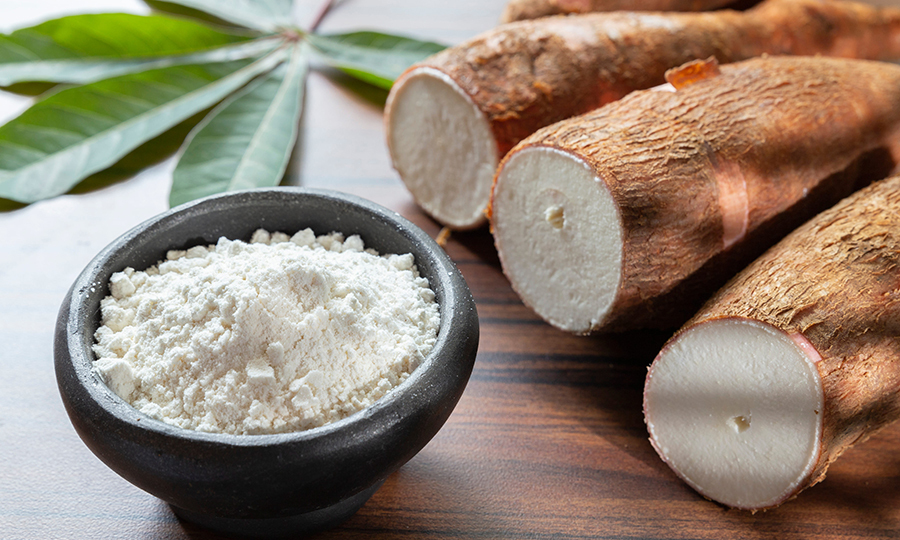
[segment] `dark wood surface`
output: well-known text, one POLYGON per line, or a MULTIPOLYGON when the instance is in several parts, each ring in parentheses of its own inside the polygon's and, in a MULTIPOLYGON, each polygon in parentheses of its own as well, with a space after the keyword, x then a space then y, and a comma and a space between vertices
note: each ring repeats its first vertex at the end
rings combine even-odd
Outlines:
MULTIPOLYGON (((641 393, 646 367, 666 337, 666 333, 637 333, 607 337, 576 337, 551 329, 521 304, 503 276, 487 230, 452 235, 446 249, 462 271, 477 300, 482 336, 475 369, 463 398, 442 431, 420 454, 392 476, 354 518, 316 538, 596 538, 811 539, 900 538, 900 425, 893 426, 851 450, 833 466, 826 480, 778 509, 757 514, 728 510, 701 498, 671 473, 650 448, 641 413, 641 393)), ((76 275, 103 246, 135 224, 165 209, 172 164, 170 159, 118 184, 0 213, 0 539, 211 539, 219 536, 177 519, 167 505, 129 484, 103 465, 79 440, 62 409, 53 372, 52 335, 58 306, 76 275)), ((435 236, 440 228, 417 210, 389 164, 380 121, 385 94, 327 70, 317 70, 308 79, 302 135, 290 174, 291 183, 349 191, 396 209, 435 236)), ((321 28, 327 31, 374 28, 454 43, 494 25, 503 1, 349 0, 340 3, 321 28)), ((58 0, 4 3, 3 31, 67 10, 142 10, 141 4, 115 0, 71 3, 58 0)), ((8 118, 26 104, 26 99, 0 97, 0 115, 8 118)), ((318 7, 312 0, 298 0, 300 22, 318 7)))

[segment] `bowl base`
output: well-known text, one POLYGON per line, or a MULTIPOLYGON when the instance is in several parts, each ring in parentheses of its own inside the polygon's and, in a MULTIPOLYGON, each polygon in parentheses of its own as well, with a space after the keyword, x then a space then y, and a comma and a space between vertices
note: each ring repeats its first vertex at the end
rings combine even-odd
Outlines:
POLYGON ((267 538, 310 534, 336 526, 356 513, 379 488, 384 483, 382 481, 358 493, 331 506, 300 514, 274 518, 230 518, 195 512, 171 505, 172 510, 179 518, 212 530, 236 536, 251 538, 267 538))

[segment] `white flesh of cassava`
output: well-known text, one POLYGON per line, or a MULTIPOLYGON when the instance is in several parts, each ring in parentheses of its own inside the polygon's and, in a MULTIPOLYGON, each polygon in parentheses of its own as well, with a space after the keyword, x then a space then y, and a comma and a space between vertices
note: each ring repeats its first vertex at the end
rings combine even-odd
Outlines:
POLYGON ((507 277, 524 302, 545 320, 562 329, 579 333, 586 333, 603 321, 614 300, 619 286, 622 258, 622 231, 617 209, 606 185, 583 160, 569 153, 547 147, 531 147, 513 153, 501 170, 495 187, 492 222, 497 249, 507 277))
POLYGON ((748 509, 764 508, 778 504, 790 496, 811 471, 818 458, 822 425, 823 393, 814 358, 800 344, 805 338, 794 339, 780 330, 749 319, 717 319, 688 328, 663 349, 651 367, 645 384, 644 412, 653 445, 664 461, 681 477, 704 496, 729 506, 748 509))
POLYGON ((436 220, 449 227, 457 229, 468 229, 482 225, 486 220, 484 213, 489 201, 492 182, 498 162, 498 150, 487 119, 465 92, 449 77, 435 69, 424 67, 413 70, 396 83, 387 107, 387 139, 393 165, 418 204, 436 220))

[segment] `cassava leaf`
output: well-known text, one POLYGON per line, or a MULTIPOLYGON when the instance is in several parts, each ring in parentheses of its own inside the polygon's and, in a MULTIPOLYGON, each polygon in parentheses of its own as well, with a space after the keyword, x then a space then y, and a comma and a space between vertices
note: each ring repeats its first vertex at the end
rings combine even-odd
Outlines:
MULTIPOLYGON (((42 61, 0 65, 0 85, 15 92, 20 87, 12 86, 21 82, 26 94, 29 83, 56 83, 85 84, 126 74, 172 66, 192 64, 228 62, 236 60, 260 57, 282 45, 280 40, 269 38, 261 38, 256 40, 235 45, 226 46, 189 55, 167 56, 149 59, 103 60, 85 60, 79 59, 42 61)), ((34 95, 44 92, 40 90, 34 95)))
POLYGON ((173 206, 204 196, 225 191, 278 185, 282 178, 297 137, 306 67, 306 44, 294 45, 290 61, 250 84, 217 107, 189 136, 173 175, 173 182, 169 203, 173 206))
POLYGON ((179 148, 192 129, 201 122, 211 109, 207 108, 199 112, 157 136, 143 143, 110 166, 88 176, 70 190, 68 194, 79 194, 91 192, 128 179, 139 173, 146 168, 159 163, 176 154, 179 148))
POLYGON ((235 29, 246 29, 243 26, 214 16, 208 13, 181 5, 161 0, 143 0, 144 3, 150 7, 153 12, 167 14, 182 18, 186 18, 220 27, 227 27, 235 29))
POLYGON ((113 59, 150 57, 191 53, 253 39, 256 35, 245 32, 238 33, 214 28, 188 20, 161 15, 139 15, 124 13, 100 13, 67 16, 47 21, 32 27, 19 29, 7 35, 0 36, 0 63, 30 61, 37 59, 95 58, 113 59))
POLYGON ((270 70, 285 59, 283 53, 278 51, 254 62, 240 61, 228 63, 176 66, 127 75, 59 91, 38 102, 15 119, 0 127, 0 197, 28 203, 65 193, 86 176, 110 166, 136 147, 198 112, 215 104, 257 76, 270 70))
POLYGON ((274 31, 280 28, 291 26, 292 20, 293 0, 166 0, 162 2, 152 2, 153 7, 164 8, 166 4, 174 4, 203 12, 225 21, 249 28, 265 31, 274 31))
POLYGON ((361 31, 352 33, 323 35, 317 34, 307 34, 310 44, 322 55, 326 62, 355 77, 374 85, 389 89, 395 79, 410 65, 442 50, 446 47, 436 43, 370 31, 361 31))
POLYGON ((0 35, 0 87, 26 81, 85 83, 121 74, 179 64, 217 62, 260 55, 276 46, 275 39, 260 40, 248 33, 227 32, 194 22, 165 16, 145 16, 117 13, 68 16, 18 30, 8 35, 0 35))

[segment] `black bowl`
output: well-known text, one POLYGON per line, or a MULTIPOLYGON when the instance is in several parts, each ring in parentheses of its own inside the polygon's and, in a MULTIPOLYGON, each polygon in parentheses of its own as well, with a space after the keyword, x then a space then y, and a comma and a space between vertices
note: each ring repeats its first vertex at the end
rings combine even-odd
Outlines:
POLYGON ((295 188, 272 188, 218 195, 187 204, 150 219, 121 236, 95 257, 76 280, 60 308, 55 337, 55 366, 59 388, 67 412, 81 439, 104 463, 133 484, 169 503, 180 517, 214 529, 249 536, 307 533, 332 526, 356 512, 392 472, 412 458, 441 428, 463 392, 475 360, 479 331, 474 301, 464 279, 444 251, 423 231, 396 213, 358 197, 322 190, 295 188), (146 269, 164 258, 168 250, 215 243, 220 236, 247 240, 258 227, 292 234, 309 226, 319 235, 335 231, 359 235, 367 246, 384 253, 412 253, 421 275, 428 279, 440 306, 441 319, 437 341, 430 355, 402 384, 368 408, 339 421, 307 431, 266 435, 238 435, 207 433, 178 428, 142 414, 111 391, 92 369, 94 334, 100 322, 100 302, 107 294, 110 275, 127 267, 146 269))

